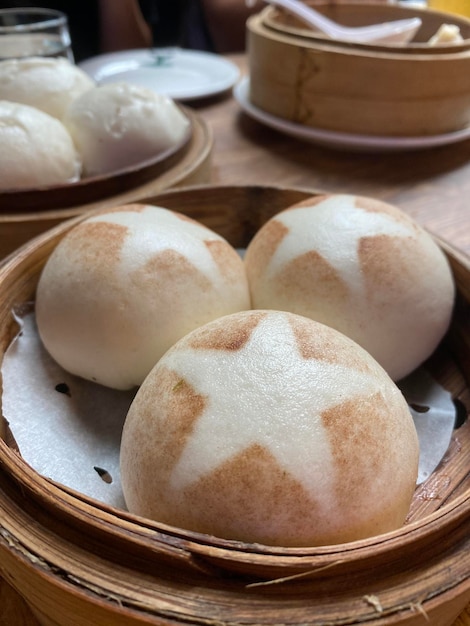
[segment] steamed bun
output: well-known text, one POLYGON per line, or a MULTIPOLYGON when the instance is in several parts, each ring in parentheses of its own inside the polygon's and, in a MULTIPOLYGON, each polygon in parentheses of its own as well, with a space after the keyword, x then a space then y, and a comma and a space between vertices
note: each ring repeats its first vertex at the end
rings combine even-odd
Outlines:
POLYGON ((37 108, 54 117, 61 119, 71 101, 95 85, 94 81, 82 70, 65 58, 54 58, 33 57, 18 59, 10 59, 0 62, 0 99, 22 103, 37 108))
POLYGON ((402 378, 421 364, 435 349, 449 327, 454 301, 454 282, 446 257, 430 235, 402 211, 381 201, 350 195, 329 195, 314 197, 276 215, 260 229, 247 248, 245 262, 254 308, 286 310, 306 316, 331 326, 349 336, 366 349, 387 371, 394 380, 402 378))
POLYGON ((76 181, 80 178, 81 163, 69 133, 59 120, 33 107, 9 101, 0 101, 0 189, 4 190, 32 188, 67 183, 76 181))
POLYGON ((61 241, 51 254, 42 272, 36 294, 36 317, 40 336, 46 349, 66 371, 116 389, 124 389, 139 385, 162 354, 184 334, 217 317, 250 307, 249 292, 243 262, 235 250, 219 235, 188 217, 161 207, 135 204, 122 206, 96 214, 75 226, 61 241))
POLYGON ((369 354, 349 338, 318 322, 288 312, 243 311, 213 321, 181 338, 158 362, 137 392, 126 419, 121 444, 121 478, 127 506, 131 512, 167 524, 228 539, 282 546, 307 546, 342 543, 390 531, 404 524, 416 483, 419 451, 416 431, 407 405, 397 386, 369 354))
POLYGON ((170 98, 141 87, 124 83, 111 83, 95 87, 73 101, 69 107, 64 118, 64 122, 72 136, 83 161, 84 172, 88 176, 99 175, 118 170, 153 157, 182 141, 189 131, 190 125, 189 120, 170 98))

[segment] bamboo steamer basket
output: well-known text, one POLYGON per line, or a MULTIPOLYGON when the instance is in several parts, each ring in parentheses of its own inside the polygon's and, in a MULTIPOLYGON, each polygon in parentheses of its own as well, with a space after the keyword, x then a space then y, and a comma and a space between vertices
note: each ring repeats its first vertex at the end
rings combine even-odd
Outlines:
MULTIPOLYGON (((417 490, 405 525, 396 531, 356 542, 313 548, 280 548, 229 541, 160 524, 102 504, 41 476, 23 461, 4 422, 0 443, 0 574, 25 600, 42 626, 134 626, 148 624, 171 626, 187 624, 210 625, 230 624, 340 626, 365 624, 373 626, 450 626, 470 600, 470 420, 466 420, 470 394, 470 259, 438 240, 450 260, 458 289, 458 301, 450 331, 429 364, 436 378, 451 391, 463 414, 444 461, 417 490)), ((311 190, 268 187, 202 186, 169 191, 143 200, 183 212, 220 233, 236 247, 245 247, 258 228, 275 213, 315 193, 311 190)), ((33 299, 39 274, 52 249, 82 216, 63 223, 27 243, 3 263, 0 269, 0 335, 2 356, 17 330, 10 312, 13 306, 33 299)))
POLYGON ((394 136, 424 136, 445 134, 464 129, 470 122, 470 19, 432 10, 382 4, 340 3, 315 3, 316 8, 338 22, 349 25, 362 25, 415 16, 421 17, 422 25, 412 42, 406 46, 345 43, 329 39, 306 28, 293 17, 270 6, 247 21, 247 44, 249 64, 251 102, 260 109, 275 116, 308 126, 334 131, 365 135, 394 136), (459 25, 463 40, 460 44, 442 44, 431 47, 426 43, 443 23, 459 25))
POLYGON ((184 185, 209 183, 211 176, 211 158, 213 146, 213 136, 210 127, 198 113, 189 108, 180 105, 191 122, 191 134, 188 140, 159 158, 128 168, 119 175, 98 176, 91 181, 84 180, 76 184, 18 192, 0 192, 0 250, 4 257, 32 238, 42 233, 63 221, 86 213, 96 208, 131 202, 135 199, 157 193, 163 190, 184 185))

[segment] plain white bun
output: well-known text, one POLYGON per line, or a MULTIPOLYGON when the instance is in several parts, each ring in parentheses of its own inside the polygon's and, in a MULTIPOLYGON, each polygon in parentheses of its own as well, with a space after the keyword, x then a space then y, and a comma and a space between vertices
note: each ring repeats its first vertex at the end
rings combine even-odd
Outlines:
POLYGON ((254 308, 267 308, 291 311, 325 323, 348 335, 370 352, 396 381, 416 368, 431 355, 448 329, 453 309, 455 287, 452 274, 445 255, 430 235, 401 210, 382 201, 351 195, 329 195, 314 197, 276 215, 260 229, 247 248, 245 260, 254 308))
POLYGON ((65 58, 54 58, 32 57, 21 59, 11 59, 0 62, 0 99, 18 102, 35 107, 61 120, 71 101, 95 85, 94 81, 82 70, 65 58))
POLYGON ((72 136, 83 161, 84 172, 88 176, 99 175, 118 170, 152 158, 183 141, 190 131, 190 121, 172 99, 141 87, 124 83, 109 83, 89 90, 71 104, 64 118, 64 122, 72 136))
POLYGON ((14 190, 62 184, 77 181, 80 177, 81 163, 69 133, 59 120, 33 107, 9 101, 0 101, 0 190, 14 190))
POLYGON ((74 374, 110 387, 124 389, 139 385, 163 353, 184 334, 217 317, 250 307, 249 290, 242 260, 226 240, 201 224, 181 214, 159 207, 135 204, 104 211, 79 223, 65 236, 51 254, 42 272, 36 293, 36 317, 40 336, 47 350, 63 368, 74 374))
POLYGON ((402 393, 375 360, 353 341, 329 327, 290 313, 271 311, 246 311, 215 320, 185 336, 165 354, 140 387, 126 417, 121 444, 121 479, 129 511, 174 526, 234 540, 284 546, 304 546, 341 543, 383 533, 401 527, 408 512, 417 477, 419 451, 416 430, 402 393))

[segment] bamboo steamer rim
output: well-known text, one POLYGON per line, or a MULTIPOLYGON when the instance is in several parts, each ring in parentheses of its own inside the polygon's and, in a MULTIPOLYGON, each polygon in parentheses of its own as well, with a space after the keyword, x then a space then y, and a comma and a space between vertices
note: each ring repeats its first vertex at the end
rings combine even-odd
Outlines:
MULTIPOLYGON (((0 437, 0 499, 5 484, 11 497, 21 507, 22 502, 41 512, 41 530, 47 538, 51 534, 69 542, 71 560, 79 549, 76 532, 84 533, 102 546, 114 546, 128 555, 139 554, 144 560, 183 569, 187 576, 203 576, 213 580, 221 571, 265 581, 307 575, 308 580, 326 580, 355 571, 359 572, 378 564, 386 570, 395 566, 399 554, 412 552, 417 560, 412 566, 423 574, 420 585, 427 586, 426 567, 429 554, 437 552, 455 538, 466 542, 467 550, 460 555, 461 568, 466 568, 467 576, 454 577, 447 562, 444 568, 447 577, 443 575, 439 586, 427 591, 426 599, 432 604, 438 596, 453 598, 470 593, 470 539, 467 531, 470 518, 470 491, 468 487, 450 502, 430 514, 389 533, 350 543, 312 548, 277 548, 220 539, 160 524, 102 504, 48 480, 34 470, 0 437)), ((22 269, 25 289, 29 289, 34 279, 31 272, 38 274, 47 256, 66 231, 86 217, 79 216, 34 239, 5 261, 0 268, 0 285, 15 280, 12 275, 22 269)), ((150 200, 162 203, 182 197, 190 198, 194 204, 207 193, 216 193, 221 199, 247 193, 253 200, 265 194, 286 194, 295 201, 319 192, 310 190, 255 187, 200 185, 167 192, 150 200)), ((43 558, 52 558, 45 547, 26 536, 21 539, 31 541, 32 553, 43 558)), ((455 258, 470 272, 470 259, 455 250, 455 258)), ((404 609, 399 597, 389 613, 397 616, 404 609)), ((440 242, 449 256, 454 257, 454 250, 444 242, 440 242)), ((103 596, 109 592, 107 579, 102 579, 103 596)), ((93 555, 87 555, 87 566, 93 567, 93 555)), ((57 576, 52 569, 47 575, 53 579, 57 576)), ((338 620, 336 624, 359 623, 338 620)))
POLYGON ((384 21, 417 17, 421 18, 423 24, 422 28, 428 26, 434 22, 442 24, 453 24, 469 32, 460 43, 441 43, 430 47, 427 41, 417 41, 413 40, 405 46, 397 44, 382 44, 378 42, 351 42, 331 39, 321 33, 316 33, 301 23, 295 24, 296 20, 275 6, 267 6, 259 13, 251 17, 259 17, 263 25, 269 30, 281 36, 293 37, 313 46, 323 44, 329 47, 339 47, 351 53, 365 52, 389 55, 394 58, 399 55, 403 55, 407 57, 417 55, 434 56, 459 54, 470 50, 470 19, 465 16, 434 9, 409 6, 399 6, 388 4, 366 4, 358 2, 340 2, 331 4, 327 1, 307 1, 307 3, 328 15, 329 10, 351 12, 358 9, 369 11, 373 11, 376 16, 373 21, 384 21), (294 19, 294 26, 288 23, 294 19))
POLYGON ((283 32, 274 29, 266 23, 265 15, 273 11, 273 7, 268 7, 260 13, 250 16, 247 21, 247 29, 269 40, 297 49, 328 54, 334 54, 365 59, 374 59, 378 61, 392 61, 409 64, 414 63, 420 64, 427 63, 453 63, 457 61, 463 61, 470 60, 470 39, 468 47, 458 49, 447 47, 441 52, 434 54, 421 48, 414 49, 412 53, 407 53, 401 48, 397 47, 362 44, 354 44, 321 38, 308 37, 295 33, 283 32))

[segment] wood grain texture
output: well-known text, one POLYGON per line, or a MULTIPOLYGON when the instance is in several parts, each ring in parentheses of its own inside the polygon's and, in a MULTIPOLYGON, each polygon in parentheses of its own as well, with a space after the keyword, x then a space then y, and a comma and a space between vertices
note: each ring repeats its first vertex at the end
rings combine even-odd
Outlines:
POLYGON ((470 603, 469 605, 464 611, 457 619, 453 625, 454 626, 469 626, 470 622, 470 603))
POLYGON ((26 603, 17 592, 0 577, 0 626, 39 626, 39 622, 35 619, 26 603))

